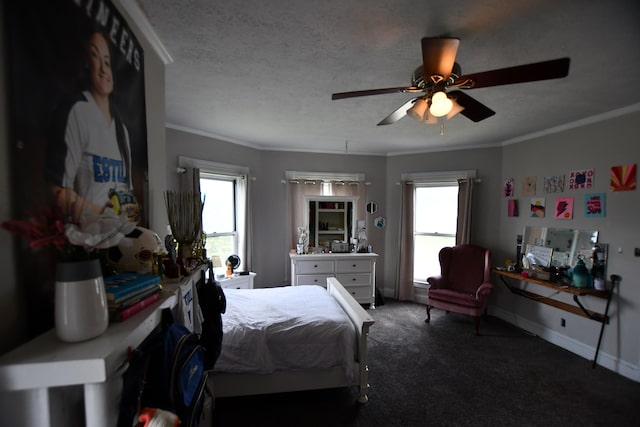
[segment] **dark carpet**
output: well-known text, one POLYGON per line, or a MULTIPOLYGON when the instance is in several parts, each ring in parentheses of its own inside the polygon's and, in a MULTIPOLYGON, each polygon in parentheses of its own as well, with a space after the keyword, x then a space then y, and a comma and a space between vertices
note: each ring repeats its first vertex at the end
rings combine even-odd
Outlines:
POLYGON ((423 305, 387 300, 385 304, 370 311, 376 321, 369 334, 370 389, 368 405, 356 404, 357 392, 355 388, 334 389, 258 396, 216 399, 214 421, 217 427, 238 426, 405 426, 640 426, 640 384, 599 366, 592 370, 590 361, 520 330, 499 319, 491 317, 482 321, 480 327, 481 337, 472 335, 472 318, 434 309, 430 324, 424 324, 425 310, 423 305))

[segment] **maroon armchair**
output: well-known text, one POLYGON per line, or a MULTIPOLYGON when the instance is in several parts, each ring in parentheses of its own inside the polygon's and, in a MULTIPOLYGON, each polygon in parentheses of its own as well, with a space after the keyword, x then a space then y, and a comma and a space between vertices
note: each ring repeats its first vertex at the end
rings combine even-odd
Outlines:
POLYGON ((490 250, 476 245, 465 244, 452 247, 443 247, 439 253, 439 260, 441 268, 441 274, 427 279, 430 286, 428 290, 428 303, 426 307, 427 317, 425 322, 430 322, 430 309, 434 307, 449 311, 468 315, 474 318, 474 334, 478 336, 479 320, 480 316, 486 313, 488 299, 493 289, 493 285, 489 282, 491 269, 490 250))

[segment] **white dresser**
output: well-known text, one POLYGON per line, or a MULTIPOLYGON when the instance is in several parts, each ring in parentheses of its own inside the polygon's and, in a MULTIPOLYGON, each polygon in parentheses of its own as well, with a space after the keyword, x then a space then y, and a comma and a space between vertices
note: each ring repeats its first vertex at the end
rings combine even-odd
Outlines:
POLYGON ((308 285, 318 285, 326 287, 326 278, 335 276, 360 304, 369 304, 371 309, 375 308, 375 266, 378 255, 374 253, 342 253, 297 255, 290 252, 291 264, 291 286, 308 285))

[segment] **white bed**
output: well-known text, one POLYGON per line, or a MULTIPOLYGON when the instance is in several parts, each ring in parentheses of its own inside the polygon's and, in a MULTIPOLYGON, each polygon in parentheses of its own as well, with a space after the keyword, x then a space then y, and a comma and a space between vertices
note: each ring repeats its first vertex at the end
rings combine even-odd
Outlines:
POLYGON ((222 350, 214 370, 209 376, 216 397, 238 396, 350 386, 359 386, 359 402, 366 403, 368 399, 367 333, 374 320, 353 298, 335 278, 327 278, 327 290, 316 285, 262 289, 226 289, 227 310, 222 319, 224 331, 222 350))

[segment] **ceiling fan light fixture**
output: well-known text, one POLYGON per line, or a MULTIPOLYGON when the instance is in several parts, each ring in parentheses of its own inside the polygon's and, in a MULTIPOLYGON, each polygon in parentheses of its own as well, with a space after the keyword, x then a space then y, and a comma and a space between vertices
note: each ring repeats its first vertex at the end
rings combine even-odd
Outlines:
POLYGON ((452 108, 446 116, 447 120, 451 119, 453 117, 465 109, 465 107, 461 106, 455 99, 451 99, 452 103, 452 108))
POLYGON ((424 98, 420 98, 415 101, 413 106, 407 110, 407 115, 417 120, 422 121, 428 108, 428 105, 424 98))
POLYGON ((433 125, 438 123, 438 118, 431 114, 428 108, 423 118, 423 122, 427 124, 433 125))
POLYGON ((448 98, 445 92, 439 91, 434 94, 431 99, 431 105, 429 111, 433 116, 437 117, 441 117, 447 115, 451 110, 453 106, 453 102, 448 98))

